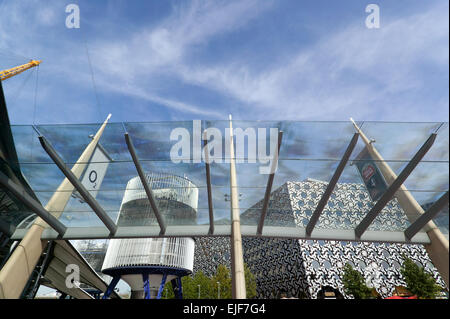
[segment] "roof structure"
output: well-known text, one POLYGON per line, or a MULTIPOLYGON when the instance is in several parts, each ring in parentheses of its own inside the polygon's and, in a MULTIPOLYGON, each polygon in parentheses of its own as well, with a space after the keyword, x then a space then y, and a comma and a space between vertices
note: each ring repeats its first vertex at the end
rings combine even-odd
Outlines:
MULTIPOLYGON (((95 207, 101 207, 103 215, 99 215, 88 202, 72 198, 57 221, 65 226, 63 235, 49 227, 43 234, 44 239, 55 239, 59 236, 64 239, 151 237, 166 236, 187 236, 230 235, 230 182, 226 132, 228 121, 186 121, 182 122, 136 123, 108 123, 100 142, 112 159, 95 200, 95 207), (173 221, 166 226, 162 234, 160 224, 124 227, 107 224, 116 220, 127 182, 138 174, 136 162, 143 172, 164 172, 189 178, 199 189, 199 202, 196 225, 173 221), (216 134, 205 149, 198 129, 216 134), (183 133, 187 136, 188 151, 178 147, 183 141, 183 133), (209 163, 205 163, 204 151, 209 151, 209 163), (132 138, 133 153, 129 146, 132 138)), ((360 189, 366 189, 357 168, 358 156, 365 147, 351 122, 251 122, 234 120, 236 150, 236 166, 241 214, 263 199, 268 200, 267 194, 289 181, 300 181, 309 178, 324 181, 322 204, 315 214, 328 208, 328 198, 334 195, 336 182, 351 184, 360 189), (277 139, 270 131, 283 132, 277 168, 271 175, 261 171, 269 167, 277 139), (272 178, 272 186, 267 182, 272 178)), ((449 123, 415 123, 359 122, 358 125, 370 139, 387 164, 399 178, 405 170, 403 185, 420 205, 434 203, 448 192, 449 142, 449 123)), ((101 124, 81 124, 77 125, 19 125, 11 127, 21 170, 40 202, 45 204, 53 194, 64 176, 64 171, 49 154, 53 151, 68 170, 73 165, 90 140, 89 136, 95 132, 101 124)), ((390 194, 376 201, 368 197, 365 207, 351 207, 362 219, 353 221, 350 227, 322 230, 318 228, 294 227, 266 225, 259 220, 241 227, 243 236, 258 236, 304 238, 429 243, 423 228, 408 240, 404 233, 415 221, 407 218, 403 228, 370 229, 371 220, 358 238, 354 231, 381 199, 385 201, 380 210, 374 212, 375 216, 403 189, 390 189, 390 194)), ((26 232, 26 226, 14 224, 12 238, 21 239, 26 232)), ((273 203, 269 201, 266 210, 273 203)))

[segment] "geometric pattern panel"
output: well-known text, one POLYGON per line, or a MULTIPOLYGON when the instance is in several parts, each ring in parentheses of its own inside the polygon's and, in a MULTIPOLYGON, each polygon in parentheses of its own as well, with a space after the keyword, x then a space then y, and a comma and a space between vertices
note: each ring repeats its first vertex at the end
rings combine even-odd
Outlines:
POLYGON ((400 272, 400 268, 403 261, 403 254, 410 258, 418 265, 433 275, 439 285, 445 288, 445 283, 429 258, 425 249, 422 245, 395 244, 362 242, 348 242, 313 240, 298 240, 306 271, 306 278, 309 288, 309 294, 312 298, 316 298, 318 292, 325 286, 330 286, 338 290, 345 296, 344 289, 341 279, 343 272, 343 268, 346 263, 350 263, 354 269, 356 269, 362 273, 366 280, 366 284, 375 288, 382 297, 386 297, 391 296, 396 286, 404 286, 405 283, 400 272))
POLYGON ((243 238, 244 261, 247 263, 250 269, 255 276, 257 285, 257 298, 262 298, 266 299, 279 298, 282 293, 288 296, 308 296, 308 284, 301 252, 301 248, 296 240, 287 239, 251 238, 243 238))
MULTIPOLYGON (((435 268, 422 245, 312 240, 282 239, 243 237, 244 260, 255 275, 257 283, 257 298, 277 298, 282 293, 296 297, 316 298, 320 290, 325 286, 337 289, 346 297, 341 279, 343 267, 347 262, 363 274, 368 284, 374 287, 382 297, 391 296, 396 286, 405 285, 400 270, 403 254, 431 273, 441 287, 445 287, 445 283, 435 268)), ((310 179, 300 182, 287 182, 271 193, 265 225, 292 225, 304 228, 308 223, 319 201, 327 186, 326 182, 310 179)), ((335 188, 315 227, 323 229, 353 229, 372 208, 373 204, 364 185, 356 183, 338 183, 335 188)), ((201 269, 207 274, 213 274, 218 264, 230 265, 230 237, 207 237, 197 239, 194 266, 194 272, 201 269)), ((410 224, 395 197, 384 208, 368 229, 383 231, 404 231, 410 224)), ((240 216, 242 224, 257 224, 263 203, 262 199, 240 216)))
POLYGON ((194 265, 193 274, 201 270, 205 275, 210 276, 214 275, 218 266, 222 264, 226 266, 230 269, 231 265, 230 263, 231 259, 230 254, 230 237, 201 237, 197 238, 194 238, 195 242, 194 265))
MULTIPOLYGON (((341 229, 350 230, 354 229, 370 210, 374 206, 366 189, 362 184, 354 183, 338 183, 331 195, 320 217, 316 227, 323 229, 341 229)), ((287 186, 290 196, 291 205, 294 213, 296 224, 300 227, 306 227, 312 214, 316 208, 318 203, 328 184, 326 182, 308 179, 302 182, 287 182, 287 186)), ((394 198, 385 206, 369 227, 370 230, 387 231, 404 231, 409 225, 408 219, 396 199, 394 198)))
MULTIPOLYGON (((382 297, 391 296, 397 286, 405 286, 400 270, 403 254, 408 257, 431 274, 440 286, 446 288, 444 281, 432 263, 423 245, 393 244, 383 243, 282 239, 243 237, 244 261, 255 276, 257 287, 257 299, 268 299, 279 298, 281 294, 294 297, 303 297, 315 299, 323 287, 327 286, 337 289, 345 298, 352 298, 345 294, 341 278, 345 264, 350 263, 353 268, 361 272, 366 280, 366 284, 375 288, 382 297)), ((201 270, 208 276, 213 275, 218 265, 223 264, 230 268, 230 237, 203 237, 196 239, 196 244, 194 264, 194 273, 201 270)))

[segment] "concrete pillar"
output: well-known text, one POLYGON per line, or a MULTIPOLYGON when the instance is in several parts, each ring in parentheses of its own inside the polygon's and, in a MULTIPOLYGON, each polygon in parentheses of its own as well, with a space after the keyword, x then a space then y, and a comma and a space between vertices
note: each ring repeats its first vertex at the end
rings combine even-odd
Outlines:
POLYGON ((232 299, 246 299, 246 289, 244 269, 244 263, 242 245, 242 239, 240 227, 240 219, 239 198, 237 186, 235 161, 235 157, 233 135, 233 131, 231 119, 231 114, 230 117, 230 192, 231 214, 231 268, 232 290, 232 299))
MULTIPOLYGON (((0 299, 15 299, 19 298, 28 280, 48 242, 40 239, 45 228, 49 227, 47 223, 38 217, 28 231, 6 263, 0 271, 0 299)), ((68 202, 72 194, 74 187, 67 178, 65 178, 44 208, 57 218, 59 218, 68 202)), ((109 115, 96 134, 73 167, 71 172, 79 179, 93 153, 111 115, 109 115)))
MULTIPOLYGON (((425 230, 430 239, 431 243, 424 246, 430 258, 442 277, 447 287, 449 287, 449 241, 444 237, 439 229, 432 220, 425 226, 425 230)), ((424 213, 423 209, 403 184, 395 195, 395 196, 410 222, 413 223, 420 215, 424 213)), ((357 125, 353 122, 354 126, 360 135, 366 146, 371 156, 378 161, 377 164, 387 183, 390 184, 398 177, 384 160, 374 146, 357 125)))

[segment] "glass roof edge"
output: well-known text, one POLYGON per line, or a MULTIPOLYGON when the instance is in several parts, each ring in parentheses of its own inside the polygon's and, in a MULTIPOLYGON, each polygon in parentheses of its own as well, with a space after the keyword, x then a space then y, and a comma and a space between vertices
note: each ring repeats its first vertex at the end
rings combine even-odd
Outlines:
MULTIPOLYGON (((347 123, 351 124, 350 120, 346 121, 347 120, 255 120, 237 119, 233 119, 233 121, 238 122, 253 122, 257 123, 272 122, 301 123, 347 123)), ((109 121, 108 124, 116 124, 116 125, 124 123, 129 124, 151 124, 166 123, 189 122, 196 120, 204 121, 227 122, 230 120, 226 119, 188 119, 186 120, 175 120, 153 121, 109 121)), ((402 124, 449 124, 449 121, 388 121, 366 120, 359 120, 359 122, 370 123, 402 124)), ((32 127, 33 125, 38 126, 68 126, 91 125, 100 125, 104 122, 91 122, 89 123, 46 123, 24 124, 11 124, 11 127, 28 126, 32 127)))

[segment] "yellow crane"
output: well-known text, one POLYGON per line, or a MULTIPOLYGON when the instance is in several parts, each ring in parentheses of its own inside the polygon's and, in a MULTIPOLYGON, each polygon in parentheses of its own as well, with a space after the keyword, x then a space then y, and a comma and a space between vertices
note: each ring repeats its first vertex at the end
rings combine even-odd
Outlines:
POLYGON ((21 73, 31 68, 38 66, 42 61, 40 60, 31 60, 31 61, 25 64, 11 68, 6 70, 0 71, 0 81, 3 81, 11 77, 21 73))

